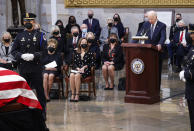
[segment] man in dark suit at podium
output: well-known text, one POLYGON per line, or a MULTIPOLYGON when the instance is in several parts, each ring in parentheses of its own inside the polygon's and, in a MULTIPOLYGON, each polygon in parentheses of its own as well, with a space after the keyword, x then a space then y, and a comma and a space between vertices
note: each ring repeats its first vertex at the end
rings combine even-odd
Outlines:
POLYGON ((101 30, 100 27, 99 20, 94 18, 93 17, 94 14, 92 10, 89 10, 88 13, 88 19, 85 19, 83 22, 84 25, 85 23, 88 27, 88 32, 93 32, 95 36, 96 39, 99 40, 101 30))
MULTIPOLYGON (((166 38, 166 25, 158 20, 157 17, 157 13, 154 11, 149 11, 148 13, 147 11, 148 18, 148 22, 145 22, 142 27, 140 31, 137 34, 137 36, 141 36, 144 35, 148 36, 148 40, 145 41, 145 44, 151 44, 157 47, 158 51, 160 51, 159 56, 159 82, 161 85, 161 79, 162 63, 162 52, 161 54, 162 46, 164 45, 166 38)), ((137 43, 139 41, 132 41, 137 43)))

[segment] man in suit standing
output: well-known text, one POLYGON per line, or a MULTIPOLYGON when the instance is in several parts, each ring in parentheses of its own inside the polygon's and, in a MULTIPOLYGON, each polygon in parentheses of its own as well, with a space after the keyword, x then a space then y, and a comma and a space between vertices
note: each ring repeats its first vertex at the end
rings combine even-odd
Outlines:
POLYGON ((139 32, 141 29, 144 23, 148 21, 147 11, 144 15, 144 21, 140 23, 139 23, 137 32, 139 32))
POLYGON ((161 50, 162 52, 162 46, 164 45, 166 38, 166 25, 158 20, 157 17, 157 13, 154 11, 149 11, 148 13, 147 11, 148 18, 148 22, 145 22, 142 27, 140 31, 137 34, 137 36, 141 36, 143 31, 148 37, 148 40, 145 41, 145 44, 151 44, 157 47, 158 51, 160 52, 159 55, 159 86, 161 83, 161 79, 162 63, 162 55, 161 50))
POLYGON ((86 24, 88 28, 88 32, 93 32, 95 36, 96 39, 99 40, 101 30, 100 27, 99 20, 95 18, 93 18, 94 14, 92 10, 89 10, 88 13, 88 19, 85 19, 83 22, 83 24, 86 24))

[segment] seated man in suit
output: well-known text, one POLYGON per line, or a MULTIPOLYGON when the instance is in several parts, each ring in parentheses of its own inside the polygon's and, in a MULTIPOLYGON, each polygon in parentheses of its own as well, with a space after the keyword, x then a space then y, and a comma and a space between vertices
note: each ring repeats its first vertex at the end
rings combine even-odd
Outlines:
POLYGON ((79 28, 77 26, 73 26, 71 29, 71 31, 72 37, 67 40, 67 46, 69 47, 66 47, 74 50, 78 47, 77 46, 78 42, 80 38, 79 28))
POLYGON ((99 20, 95 18, 93 18, 94 14, 92 10, 89 10, 88 13, 88 19, 85 19, 83 22, 83 24, 86 24, 88 28, 88 32, 93 32, 95 36, 96 40, 99 40, 100 34, 101 29, 100 28, 99 20))
POLYGON ((108 25, 102 29, 100 36, 101 46, 100 44, 100 49, 102 52, 104 44, 108 44, 108 39, 110 34, 113 33, 117 34, 118 37, 118 32, 117 28, 113 26, 113 24, 114 22, 112 18, 108 18, 107 23, 108 25))
POLYGON ((184 57, 187 52, 187 48, 188 46, 186 41, 186 37, 188 30, 187 26, 186 28, 185 25, 185 24, 183 20, 180 20, 178 23, 178 27, 176 33, 175 31, 174 36, 171 42, 167 46, 168 52, 170 59, 170 64, 174 64, 172 63, 175 61, 176 67, 175 73, 176 72, 180 72, 182 70, 181 67, 182 62, 184 57), (173 57, 176 52, 176 60, 174 60, 173 59, 173 57))
POLYGON ((176 16, 176 22, 175 20, 176 23, 175 24, 171 26, 170 31, 169 39, 171 43, 173 41, 174 35, 178 28, 178 23, 181 19, 182 21, 182 15, 179 13, 177 13, 176 16))
MULTIPOLYGON (((148 40, 145 41, 145 44, 151 44, 157 47, 158 51, 160 51, 161 51, 166 39, 166 25, 158 20, 157 17, 157 13, 154 11, 149 11, 148 13, 147 11, 148 18, 148 22, 145 22, 142 27, 140 31, 137 34, 137 36, 141 36, 143 31, 148 37, 148 40)), ((160 52, 159 55, 159 86, 161 83, 161 79, 162 63, 162 53, 160 52)), ((137 41, 132 41, 135 42, 139 42, 137 41)))
POLYGON ((81 30, 80 37, 82 38, 86 38, 88 31, 88 26, 86 24, 82 24, 80 28, 81 30))

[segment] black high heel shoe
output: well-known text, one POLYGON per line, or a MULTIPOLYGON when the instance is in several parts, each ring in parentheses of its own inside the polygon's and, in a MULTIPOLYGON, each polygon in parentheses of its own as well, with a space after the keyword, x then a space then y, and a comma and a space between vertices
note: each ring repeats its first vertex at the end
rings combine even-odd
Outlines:
POLYGON ((70 99, 70 102, 75 102, 75 95, 73 93, 70 99), (72 96, 74 96, 74 99, 72 99, 72 96))

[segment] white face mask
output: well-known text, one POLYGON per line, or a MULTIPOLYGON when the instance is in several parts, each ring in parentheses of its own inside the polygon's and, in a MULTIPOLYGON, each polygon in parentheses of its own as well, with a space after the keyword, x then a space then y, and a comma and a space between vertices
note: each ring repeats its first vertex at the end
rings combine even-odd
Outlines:
POLYGON ((145 22, 149 20, 148 19, 146 16, 144 19, 145 22))

